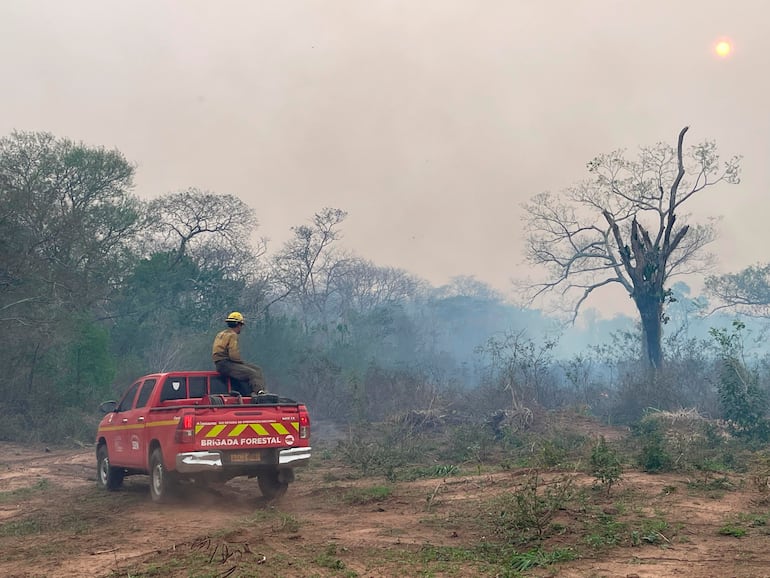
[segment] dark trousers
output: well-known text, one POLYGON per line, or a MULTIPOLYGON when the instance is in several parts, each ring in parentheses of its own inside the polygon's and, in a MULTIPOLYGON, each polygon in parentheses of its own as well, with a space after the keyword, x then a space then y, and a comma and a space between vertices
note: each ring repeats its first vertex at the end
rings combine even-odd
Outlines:
POLYGON ((266 390, 266 387, 262 368, 256 365, 244 362, 238 363, 228 360, 223 360, 215 363, 215 367, 220 374, 248 383, 251 387, 253 393, 266 390))

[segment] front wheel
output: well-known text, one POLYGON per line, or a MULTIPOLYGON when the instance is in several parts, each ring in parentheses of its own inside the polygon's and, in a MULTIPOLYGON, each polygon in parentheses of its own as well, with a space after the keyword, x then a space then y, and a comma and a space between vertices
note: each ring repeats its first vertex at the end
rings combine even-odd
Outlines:
POLYGON ((99 446, 97 453, 97 482, 100 487, 112 491, 117 490, 122 485, 125 474, 125 470, 122 468, 112 467, 110 464, 107 447, 104 444, 99 446))
POLYGON ((150 487, 151 497, 154 502, 166 502, 170 500, 174 492, 176 486, 174 473, 168 471, 164 465, 161 450, 158 448, 152 452, 150 459, 150 487))
POLYGON ((281 498, 286 492, 288 488, 289 482, 284 480, 284 477, 280 475, 278 470, 272 470, 270 471, 263 472, 258 475, 258 485, 263 496, 268 500, 273 500, 281 498))

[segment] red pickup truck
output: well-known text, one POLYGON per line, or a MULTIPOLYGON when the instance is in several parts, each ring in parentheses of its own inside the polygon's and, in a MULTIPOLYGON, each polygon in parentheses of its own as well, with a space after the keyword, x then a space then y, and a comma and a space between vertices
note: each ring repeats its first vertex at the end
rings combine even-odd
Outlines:
POLYGON ((212 371, 179 371, 147 375, 135 381, 127 390, 120 401, 103 402, 100 407, 106 414, 100 423, 96 436, 97 477, 99 486, 111 491, 119 488, 127 475, 149 474, 151 498, 155 501, 167 501, 179 484, 188 483, 204 485, 210 482, 222 483, 237 476, 256 477, 262 494, 269 500, 283 495, 294 478, 294 468, 306 465, 310 458, 310 419, 305 405, 271 394, 243 397, 239 392, 242 384, 212 371))

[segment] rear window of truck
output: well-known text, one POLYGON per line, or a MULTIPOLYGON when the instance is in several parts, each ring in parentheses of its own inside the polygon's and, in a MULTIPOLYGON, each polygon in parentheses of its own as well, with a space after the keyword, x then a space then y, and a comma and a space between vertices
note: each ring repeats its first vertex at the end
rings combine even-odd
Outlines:
POLYGON ((207 378, 204 376, 191 376, 188 378, 189 398, 202 398, 206 394, 207 378))
POLYGON ((187 378, 180 376, 168 376, 165 380, 162 387, 160 401, 175 400, 187 398, 187 378))

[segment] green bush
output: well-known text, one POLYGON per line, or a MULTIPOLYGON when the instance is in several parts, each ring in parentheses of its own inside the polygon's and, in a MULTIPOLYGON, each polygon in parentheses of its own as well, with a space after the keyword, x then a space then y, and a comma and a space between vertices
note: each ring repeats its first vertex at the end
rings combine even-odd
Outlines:
POLYGON ((546 537, 552 525, 553 517, 568 504, 574 494, 574 477, 566 475, 557 477, 550 481, 544 481, 539 472, 533 471, 528 477, 523 486, 514 492, 502 495, 492 503, 492 511, 497 512, 494 526, 496 532, 509 542, 522 543, 546 537))
POLYGON ((600 436, 596 444, 593 449, 590 459, 591 474, 597 479, 609 496, 612 486, 621 480, 623 469, 620 458, 616 450, 607 444, 604 436, 600 436))
POLYGON ((637 458, 638 464, 646 472, 664 472, 673 470, 673 461, 670 454, 667 449, 665 439, 662 431, 659 422, 653 419, 643 419, 632 428, 632 432, 638 437, 641 443, 641 449, 637 458))
POLYGON ((770 422, 767 418, 767 394, 759 385, 759 377, 756 371, 751 369, 744 360, 743 339, 742 332, 745 328, 745 324, 739 321, 734 321, 732 334, 723 329, 711 329, 710 333, 720 348, 720 359, 717 386, 724 415, 734 434, 764 441, 770 440, 770 422))

